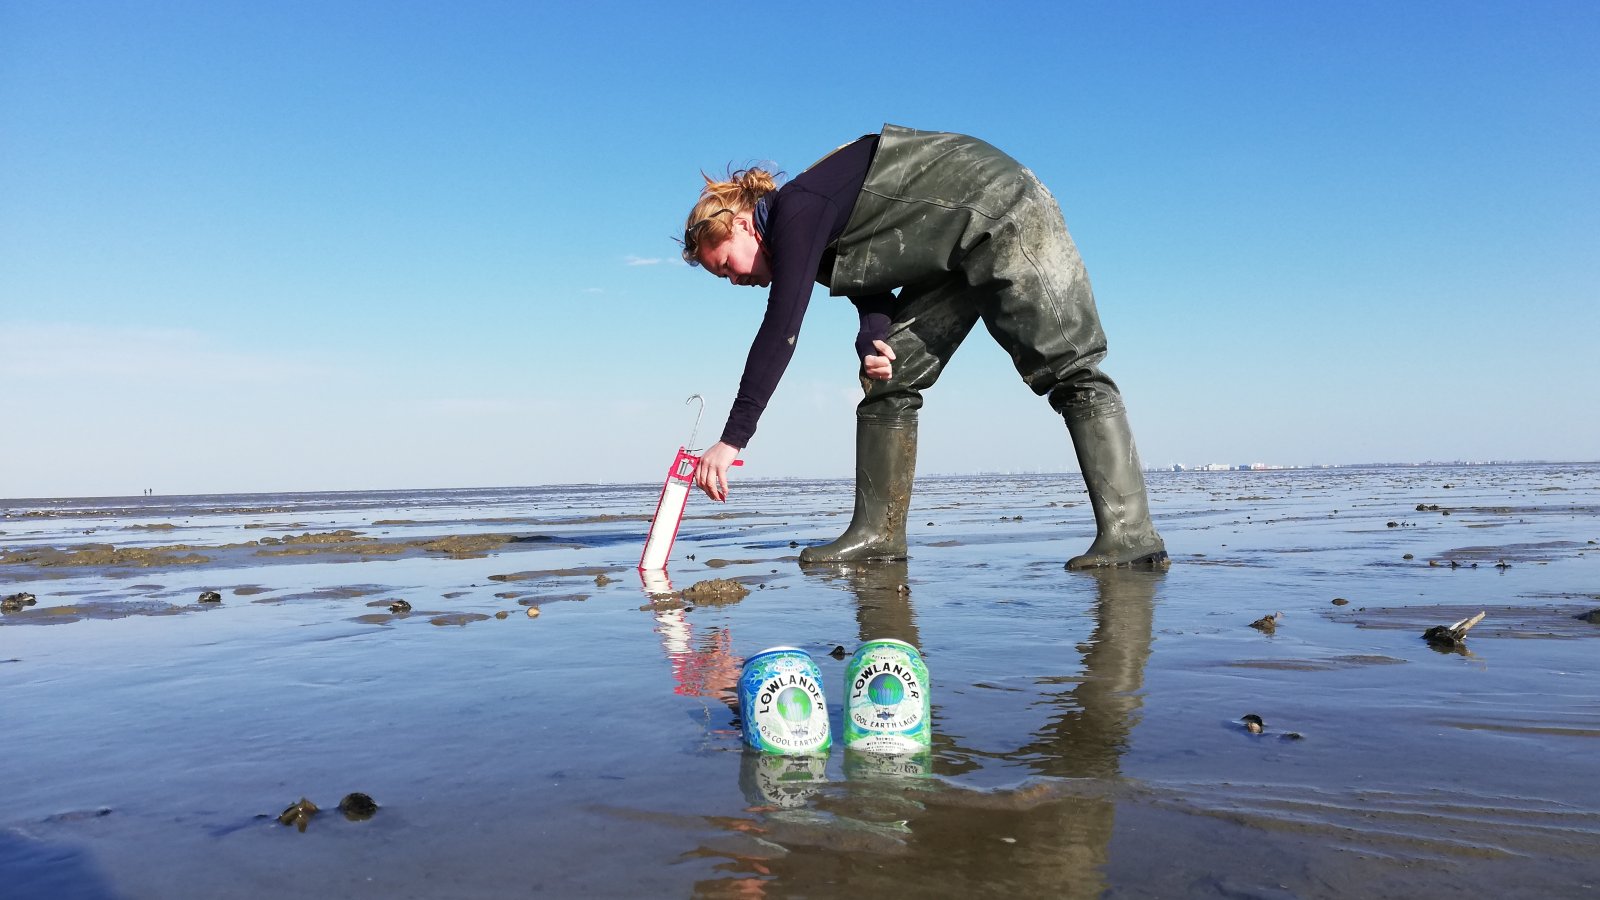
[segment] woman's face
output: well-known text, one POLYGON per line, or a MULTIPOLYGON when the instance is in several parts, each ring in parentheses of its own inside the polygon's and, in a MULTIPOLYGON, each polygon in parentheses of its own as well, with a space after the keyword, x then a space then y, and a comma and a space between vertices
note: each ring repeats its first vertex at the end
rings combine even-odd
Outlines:
POLYGON ((703 268, 715 276, 727 279, 735 285, 765 287, 771 284, 770 267, 762 241, 748 215, 744 214, 734 219, 730 236, 720 244, 699 249, 697 257, 703 268))

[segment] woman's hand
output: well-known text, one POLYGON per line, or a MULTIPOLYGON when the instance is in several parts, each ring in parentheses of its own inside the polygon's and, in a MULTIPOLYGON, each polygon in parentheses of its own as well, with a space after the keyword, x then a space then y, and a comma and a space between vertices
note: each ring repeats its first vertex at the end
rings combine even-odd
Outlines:
POLYGON ((703 453, 695 473, 695 483, 714 501, 725 502, 728 488, 727 471, 737 458, 740 449, 720 441, 703 453))
POLYGON ((887 381, 892 377, 893 370, 891 363, 896 358, 893 349, 885 342, 881 340, 873 340, 873 346, 878 350, 880 355, 867 355, 863 361, 866 376, 876 380, 887 381))

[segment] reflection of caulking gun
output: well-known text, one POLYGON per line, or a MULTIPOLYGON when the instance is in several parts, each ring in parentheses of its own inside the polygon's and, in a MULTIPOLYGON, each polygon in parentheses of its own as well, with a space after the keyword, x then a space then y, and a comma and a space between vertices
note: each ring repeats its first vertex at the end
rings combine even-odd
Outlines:
MULTIPOLYGON (((704 405, 702 395, 694 394, 686 399, 686 404, 699 400, 700 406, 689 441, 679 448, 667 475, 650 528, 639 566, 641 570, 664 569, 681 522, 696 468, 700 460, 696 452, 686 448, 693 447, 704 405)), ((742 460, 735 460, 731 465, 742 466, 742 460)))

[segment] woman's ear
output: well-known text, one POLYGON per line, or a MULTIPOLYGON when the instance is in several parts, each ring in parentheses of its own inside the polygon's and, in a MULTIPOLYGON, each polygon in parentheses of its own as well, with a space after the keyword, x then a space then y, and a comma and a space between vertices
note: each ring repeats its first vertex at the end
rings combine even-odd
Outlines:
POLYGON ((746 233, 756 240, 758 246, 764 244, 761 234, 755 227, 752 217, 749 214, 740 216, 735 219, 736 226, 740 228, 746 233))

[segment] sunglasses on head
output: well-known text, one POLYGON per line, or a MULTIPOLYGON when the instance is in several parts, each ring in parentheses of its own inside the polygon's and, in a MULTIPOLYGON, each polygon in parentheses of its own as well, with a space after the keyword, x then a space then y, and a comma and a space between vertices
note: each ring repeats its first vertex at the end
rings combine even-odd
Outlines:
POLYGON ((698 265, 696 258, 700 233, 706 225, 718 216, 725 213, 733 214, 734 210, 727 208, 722 208, 690 225, 685 229, 682 242, 684 250, 684 256, 690 265, 698 265))

